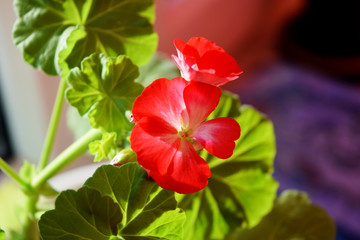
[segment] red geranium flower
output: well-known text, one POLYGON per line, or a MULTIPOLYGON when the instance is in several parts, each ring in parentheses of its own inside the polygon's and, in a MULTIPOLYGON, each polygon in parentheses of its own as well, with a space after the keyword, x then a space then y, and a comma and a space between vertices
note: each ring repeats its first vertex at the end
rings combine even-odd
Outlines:
POLYGON ((172 57, 180 70, 182 77, 189 81, 198 81, 207 83, 212 85, 219 86, 233 80, 237 79, 239 74, 243 72, 238 65, 235 59, 228 54, 220 47, 213 42, 201 37, 193 37, 187 43, 181 40, 177 39, 174 41, 178 56, 172 55, 172 57))
POLYGON ((134 102, 132 112, 135 125, 131 134, 131 148, 136 152, 138 163, 148 170, 149 174, 161 187, 181 193, 190 193, 202 190, 207 184, 211 173, 207 163, 200 157, 196 151, 204 148, 210 153, 220 158, 226 159, 232 155, 235 145, 234 141, 240 137, 240 126, 235 120, 226 117, 213 119, 205 122, 204 121, 217 106, 221 93, 220 88, 200 82, 189 82, 180 77, 171 80, 165 79, 158 79, 148 86, 134 102))

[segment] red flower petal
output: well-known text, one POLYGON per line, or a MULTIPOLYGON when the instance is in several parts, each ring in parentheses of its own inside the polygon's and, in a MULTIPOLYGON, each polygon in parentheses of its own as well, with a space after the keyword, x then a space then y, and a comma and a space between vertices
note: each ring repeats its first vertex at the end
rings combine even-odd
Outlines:
POLYGON ((187 140, 181 140, 178 150, 176 154, 172 160, 167 172, 165 174, 161 174, 155 171, 150 171, 150 176, 162 187, 166 189, 172 190, 183 194, 192 193, 200 190, 204 188, 208 183, 208 179, 211 175, 211 173, 208 165, 198 154, 193 147, 191 143, 187 140))
POLYGON ((137 160, 145 169, 156 171, 162 174, 166 173, 171 162, 179 147, 180 142, 180 138, 177 134, 177 130, 162 119, 156 118, 143 117, 139 122, 137 122, 132 131, 130 139, 131 147, 137 156, 137 160))
POLYGON ((217 87, 205 83, 197 82, 191 82, 184 90, 183 94, 184 100, 186 107, 186 111, 184 111, 182 115, 184 124, 186 128, 194 129, 203 122, 216 107, 218 105, 221 94, 221 90, 217 87))
POLYGON ((206 69, 214 69, 217 76, 222 77, 228 78, 229 77, 234 77, 238 78, 237 74, 238 75, 243 72, 241 68, 238 65, 235 59, 226 53, 225 52, 213 51, 208 51, 203 55, 198 63, 198 66, 199 70, 206 69))
POLYGON ((185 105, 183 99, 183 89, 190 83, 180 77, 178 77, 171 80, 165 79, 166 78, 156 80, 151 84, 147 87, 144 90, 140 96, 134 101, 132 112, 135 122, 139 121, 143 116, 150 117, 155 117, 163 119, 169 123, 169 124, 178 129, 181 127, 181 117, 180 115, 184 108, 185 110, 185 105))
POLYGON ((199 55, 202 56, 207 52, 210 51, 214 50, 220 52, 225 52, 224 49, 218 46, 213 42, 203 37, 192 37, 188 42, 187 44, 197 49, 199 55))
POLYGON ((197 48, 192 46, 188 44, 182 40, 179 39, 175 39, 174 42, 174 44, 179 54, 179 52, 188 58, 195 60, 199 60, 200 58, 200 56, 197 48))
POLYGON ((207 121, 201 124, 191 136, 197 141, 211 154, 219 158, 224 159, 230 158, 232 154, 235 147, 235 142, 240 136, 240 127, 238 123, 234 119, 226 117, 221 117, 223 118, 218 118, 207 121))
POLYGON ((228 54, 220 47, 213 42, 201 37, 193 37, 187 43, 181 40, 177 39, 174 42, 176 49, 177 47, 178 57, 172 56, 180 70, 182 77, 189 81, 198 81, 207 83, 212 85, 219 86, 233 80, 237 79, 239 74, 243 72, 237 64, 236 60, 228 54))

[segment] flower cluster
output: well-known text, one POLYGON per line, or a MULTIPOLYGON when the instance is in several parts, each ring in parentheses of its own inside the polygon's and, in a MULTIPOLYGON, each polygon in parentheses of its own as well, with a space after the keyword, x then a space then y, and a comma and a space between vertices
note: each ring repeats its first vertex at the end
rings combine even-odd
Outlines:
POLYGON ((131 134, 131 147, 137 155, 137 161, 147 170, 149 174, 161 187, 181 193, 190 193, 198 191, 205 187, 211 174, 208 164, 199 155, 197 151, 204 149, 218 158, 225 159, 231 156, 235 147, 235 142, 240 136, 240 126, 234 119, 225 117, 204 121, 217 106, 221 95, 221 90, 217 87, 237 78, 242 71, 237 65, 235 60, 221 48, 205 38, 191 38, 188 44, 180 40, 174 40, 178 53, 178 57, 172 56, 181 71, 182 77, 178 77, 171 80, 165 79, 158 79, 148 86, 134 102, 132 111, 133 121, 136 123, 131 134))

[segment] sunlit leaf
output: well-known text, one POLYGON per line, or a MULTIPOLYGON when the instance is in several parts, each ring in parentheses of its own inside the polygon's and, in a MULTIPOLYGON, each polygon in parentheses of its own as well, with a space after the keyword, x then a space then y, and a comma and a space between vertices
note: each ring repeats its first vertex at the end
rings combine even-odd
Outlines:
POLYGON ((117 136, 116 133, 104 133, 102 138, 101 140, 97 140, 89 144, 89 153, 95 155, 94 161, 96 162, 100 161, 104 159, 109 159, 111 160, 116 154, 118 150, 117 148, 116 141, 117 136))
POLYGON ((17 46, 22 50, 24 58, 27 62, 49 74, 55 75, 60 73, 60 67, 70 69, 79 65, 83 58, 95 52, 100 52, 115 57, 121 54, 127 55, 137 64, 142 64, 147 62, 156 49, 157 43, 157 36, 153 31, 154 11, 153 0, 121 0, 115 1, 93 0, 61 0, 57 1, 51 0, 15 0, 15 7, 18 17, 14 27, 14 40, 17 46))
POLYGON ((103 196, 97 191, 86 187, 81 187, 78 191, 70 190, 65 191, 60 194, 55 203, 55 209, 48 211, 42 215, 39 224, 40 232, 43 239, 75 240, 80 239, 88 239, 107 240, 110 236, 117 235, 117 225, 121 220, 122 217, 119 206, 109 197, 103 196))
POLYGON ((279 240, 295 240, 299 239, 314 240, 335 240, 335 226, 333 221, 323 209, 313 204, 305 193, 302 193, 291 190, 282 193, 280 197, 277 199, 271 212, 266 216, 262 220, 256 227, 241 232, 233 239, 252 240, 270 240, 274 239, 279 240))
POLYGON ((130 130, 132 126, 126 114, 132 108, 132 104, 135 99, 141 92, 143 88, 139 83, 133 82, 138 76, 138 69, 126 56, 120 56, 116 58, 109 58, 101 54, 94 54, 86 58, 82 61, 81 68, 75 68, 70 71, 68 77, 68 82, 72 87, 66 91, 66 97, 71 105, 77 108, 81 115, 88 114, 91 126, 95 128, 100 128, 107 132, 115 132, 120 136, 126 131, 130 130))
POLYGON ((211 176, 207 187, 200 192, 186 195, 178 195, 179 203, 179 207, 183 208, 186 212, 187 218, 185 225, 185 239, 222 239, 236 231, 242 227, 251 227, 256 225, 261 219, 265 215, 271 210, 278 186, 278 183, 271 177, 273 159, 275 155, 275 141, 274 134, 271 122, 263 115, 258 112, 250 106, 241 106, 237 97, 228 93, 223 93, 218 107, 208 118, 224 117, 229 116, 239 122, 242 132, 240 139, 236 143, 236 147, 232 157, 225 160, 216 158, 205 151, 201 152, 202 157, 207 160, 211 169, 211 176))
POLYGON ((128 163, 120 167, 115 167, 111 165, 102 165, 84 185, 97 190, 104 196, 109 196, 120 206, 121 212, 124 217, 119 225, 119 235, 126 239, 182 239, 183 231, 183 224, 185 220, 185 215, 183 211, 177 208, 177 203, 174 196, 174 192, 160 188, 156 183, 148 177, 146 171, 136 163, 128 163))

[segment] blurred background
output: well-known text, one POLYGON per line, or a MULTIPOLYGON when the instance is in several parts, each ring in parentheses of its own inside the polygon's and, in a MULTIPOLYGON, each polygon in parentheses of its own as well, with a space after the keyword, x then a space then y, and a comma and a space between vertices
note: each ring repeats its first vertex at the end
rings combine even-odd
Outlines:
MULTIPOLYGON (((274 176, 280 183, 280 191, 290 188, 305 191, 309 194, 313 202, 325 208, 336 221, 337 227, 337 240, 360 240, 360 0, 225 0, 155 0, 157 17, 155 28, 159 35, 159 51, 168 55, 177 53, 172 43, 176 37, 185 41, 194 36, 203 36, 215 42, 235 58, 244 72, 239 79, 226 85, 226 89, 238 94, 243 104, 250 104, 269 116, 274 123, 277 140, 278 153, 275 162, 275 171, 274 176)), ((57 77, 50 77, 24 63, 20 51, 12 44, 11 29, 16 17, 13 11, 12 0, 2 0, 0 10, 0 156, 7 159, 27 159, 32 162, 36 162, 41 150, 57 89, 58 81, 57 77)), ((71 142, 73 137, 66 125, 65 113, 60 123, 60 129, 53 154, 57 154, 71 142)), ((70 168, 87 163, 91 163, 91 159, 84 157, 81 161, 74 163, 70 168)))

